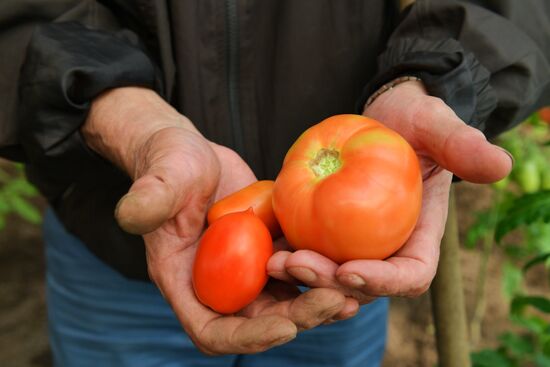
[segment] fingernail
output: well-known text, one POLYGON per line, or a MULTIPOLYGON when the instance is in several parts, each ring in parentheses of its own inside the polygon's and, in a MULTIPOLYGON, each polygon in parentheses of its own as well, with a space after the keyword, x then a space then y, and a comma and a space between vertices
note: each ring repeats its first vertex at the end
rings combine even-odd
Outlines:
POLYGON ((511 160, 512 164, 513 167, 515 163, 515 160, 513 156, 510 152, 503 148, 497 145, 494 145, 503 152, 507 154, 511 160))
POLYGON ((349 286, 359 288, 359 287, 363 287, 366 283, 363 278, 355 274, 347 274, 339 277, 342 282, 349 286))
POLYGON ((120 198, 116 205, 115 210, 115 217, 118 216, 121 205, 123 201, 127 199, 127 198, 130 194, 128 193, 121 198, 120 198))
POLYGON ((303 267, 293 267, 288 269, 292 276, 301 280, 305 282, 306 283, 311 283, 316 281, 317 279, 317 275, 311 270, 307 268, 303 267))

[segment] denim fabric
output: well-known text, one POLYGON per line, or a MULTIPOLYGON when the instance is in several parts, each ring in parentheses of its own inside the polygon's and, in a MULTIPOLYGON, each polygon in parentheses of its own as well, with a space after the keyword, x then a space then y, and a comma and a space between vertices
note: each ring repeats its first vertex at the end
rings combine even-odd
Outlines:
POLYGON ((230 355, 218 357, 205 356, 196 349, 181 327, 170 308, 153 284, 126 279, 97 259, 78 239, 66 232, 51 210, 45 215, 44 232, 46 247, 48 315, 50 341, 56 367, 146 367, 154 366, 171 367, 283 367, 306 367, 320 366, 343 367, 367 367, 380 365, 384 350, 388 304, 387 299, 382 299, 362 308, 359 314, 352 319, 320 327, 300 333, 296 339, 289 343, 255 355, 230 355))

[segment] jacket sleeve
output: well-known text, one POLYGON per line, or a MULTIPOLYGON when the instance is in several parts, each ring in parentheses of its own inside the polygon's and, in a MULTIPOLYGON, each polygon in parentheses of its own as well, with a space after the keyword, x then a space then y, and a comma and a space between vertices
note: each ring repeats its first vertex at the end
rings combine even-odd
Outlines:
POLYGON ((117 226, 113 213, 117 201, 130 186, 130 179, 114 166, 88 149, 80 133, 80 128, 86 118, 92 99, 105 90, 116 87, 136 85, 154 89, 163 95, 160 69, 156 65, 155 60, 136 33, 122 27, 110 9, 93 0, 57 1, 45 0, 5 0, 0 3, 0 48, 10 50, 11 58, 0 58, 0 103, 6 108, 0 108, 0 156, 25 162, 28 179, 36 185, 52 205, 66 228, 80 239, 98 256, 126 276, 141 279, 147 279, 143 242, 140 236, 133 236, 124 232, 117 226))
POLYGON ((418 76, 422 79, 429 93, 442 99, 467 123, 483 131, 487 136, 492 137, 518 124, 537 108, 550 103, 550 15, 550 3, 546 0, 457 1, 445 0, 418 0, 405 10, 399 24, 388 41, 386 50, 378 57, 378 75, 365 87, 361 104, 383 84, 402 75, 418 76))

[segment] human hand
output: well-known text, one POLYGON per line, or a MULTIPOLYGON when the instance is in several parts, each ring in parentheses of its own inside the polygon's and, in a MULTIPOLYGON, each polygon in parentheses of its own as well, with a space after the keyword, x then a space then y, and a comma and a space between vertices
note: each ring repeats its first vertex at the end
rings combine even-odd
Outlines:
POLYGON ((281 251, 274 255, 268 264, 268 273, 273 277, 290 282, 300 282, 312 287, 329 287, 340 290, 346 295, 355 297, 361 303, 367 303, 380 296, 418 296, 426 291, 434 278, 439 257, 439 247, 445 226, 452 172, 465 180, 478 183, 488 183, 498 181, 510 172, 513 160, 503 149, 489 143, 481 132, 464 124, 444 102, 437 98, 428 96, 421 83, 416 81, 408 81, 382 94, 364 110, 364 115, 375 119, 401 134, 414 148, 419 158, 423 179, 423 203, 420 216, 414 231, 403 247, 387 260, 353 260, 340 265, 313 251, 301 250, 295 252, 281 251))
POLYGON ((131 233, 144 235, 149 274, 175 312, 182 325, 199 349, 208 354, 237 353, 255 353, 291 340, 299 330, 310 328, 335 317, 345 318, 351 316, 357 308, 355 300, 347 299, 338 290, 321 288, 302 293, 294 286, 276 281, 271 282, 254 302, 236 315, 223 316, 202 305, 195 296, 191 281, 192 267, 198 241, 203 230, 206 211, 213 202, 255 181, 255 176, 243 160, 232 150, 208 141, 199 133, 188 119, 178 113, 153 92, 139 88, 120 88, 106 93, 96 99, 82 131, 89 146, 128 173, 134 181, 129 193, 122 198, 117 206, 116 217, 121 227, 131 233))

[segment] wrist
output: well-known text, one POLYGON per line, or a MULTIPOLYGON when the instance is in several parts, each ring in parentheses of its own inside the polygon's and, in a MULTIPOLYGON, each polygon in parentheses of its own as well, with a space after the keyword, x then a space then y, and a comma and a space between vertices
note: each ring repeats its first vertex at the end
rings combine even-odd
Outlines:
POLYGON ((127 173, 132 174, 135 169, 135 162, 137 154, 146 143, 147 139, 160 130, 171 127, 184 128, 197 132, 195 128, 190 121, 179 113, 156 93, 149 89, 137 87, 124 87, 109 90, 101 94, 94 99, 87 118, 81 129, 82 134, 87 145, 97 153, 112 162, 127 173))

